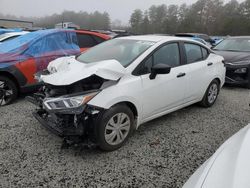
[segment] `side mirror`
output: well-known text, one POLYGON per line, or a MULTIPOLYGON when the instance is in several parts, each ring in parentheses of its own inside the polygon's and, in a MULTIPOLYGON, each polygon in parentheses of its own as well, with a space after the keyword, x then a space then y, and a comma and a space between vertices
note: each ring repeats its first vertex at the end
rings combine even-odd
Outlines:
POLYGON ((171 67, 169 65, 163 64, 158 64, 154 65, 151 69, 151 73, 149 77, 151 80, 155 79, 158 73, 159 74, 169 74, 171 70, 171 67))

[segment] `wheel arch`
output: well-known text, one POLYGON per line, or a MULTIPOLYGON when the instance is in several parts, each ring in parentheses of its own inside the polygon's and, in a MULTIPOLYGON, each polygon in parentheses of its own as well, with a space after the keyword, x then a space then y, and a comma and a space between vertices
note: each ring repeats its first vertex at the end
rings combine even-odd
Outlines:
POLYGON ((119 102, 111 106, 120 105, 125 105, 129 107, 133 113, 135 118, 139 117, 138 116, 138 111, 136 107, 132 102, 128 101, 121 101, 123 102, 119 102))
POLYGON ((142 116, 142 107, 138 101, 132 98, 125 97, 121 97, 116 99, 115 99, 107 103, 103 103, 105 100, 92 101, 91 100, 89 104, 95 106, 103 108, 106 110, 110 109, 112 107, 120 104, 124 104, 125 105, 129 107, 127 108, 130 108, 135 117, 136 124, 136 128, 138 128, 140 124, 142 116))
POLYGON ((219 84, 220 88, 221 87, 221 83, 222 83, 220 78, 218 77, 217 77, 211 81, 216 80, 217 80, 219 84))

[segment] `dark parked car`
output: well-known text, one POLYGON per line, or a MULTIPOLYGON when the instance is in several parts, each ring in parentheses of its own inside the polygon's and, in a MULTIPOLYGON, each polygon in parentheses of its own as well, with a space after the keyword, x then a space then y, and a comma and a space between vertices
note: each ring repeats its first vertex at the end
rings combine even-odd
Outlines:
POLYGON ((37 87, 38 84, 33 75, 47 68, 47 66, 51 61, 60 57, 80 54, 81 52, 106 40, 110 39, 110 37, 106 35, 94 32, 79 30, 61 30, 51 29, 49 30, 43 30, 32 32, 1 44, 0 45, 0 106, 8 104, 15 100, 19 93, 31 90, 37 87))
POLYGON ((225 61, 226 69, 226 83, 233 84, 241 85, 250 88, 250 36, 242 36, 240 37, 230 37, 226 39, 221 42, 216 46, 213 49, 216 53, 224 57, 225 61))

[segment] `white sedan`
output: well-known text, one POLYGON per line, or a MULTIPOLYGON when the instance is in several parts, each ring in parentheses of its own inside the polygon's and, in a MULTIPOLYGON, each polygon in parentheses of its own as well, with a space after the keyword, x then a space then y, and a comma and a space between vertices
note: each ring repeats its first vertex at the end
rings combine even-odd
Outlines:
POLYGON ((44 83, 43 89, 33 98, 29 100, 37 104, 41 108, 34 114, 40 123, 62 137, 69 139, 76 136, 85 139, 90 140, 98 145, 102 150, 114 150, 122 146, 133 130, 138 128, 142 124, 156 118, 198 102, 204 106, 209 107, 213 105, 225 80, 225 69, 222 57, 213 53, 208 47, 192 40, 181 38, 165 36, 133 36, 114 39, 103 43, 86 51, 79 56, 75 57, 66 57, 60 58, 50 63, 46 72, 35 76, 44 83))
POLYGON ((250 140, 250 124, 244 128, 237 133, 226 141, 216 152, 213 156, 202 165, 191 177, 185 184, 183 188, 250 188, 250 180, 249 176, 250 162, 249 160, 250 156, 249 146, 250 140))

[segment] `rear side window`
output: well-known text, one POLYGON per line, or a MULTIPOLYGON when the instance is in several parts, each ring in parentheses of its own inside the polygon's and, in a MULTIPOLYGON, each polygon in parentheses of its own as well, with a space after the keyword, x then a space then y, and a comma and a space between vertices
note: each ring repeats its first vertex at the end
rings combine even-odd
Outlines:
POLYGON ((82 48, 87 48, 95 46, 97 43, 95 39, 94 41, 94 39, 91 35, 83 34, 77 34, 77 38, 79 47, 82 48))
POLYGON ((191 63, 197 62, 203 60, 203 56, 201 48, 199 45, 186 43, 184 45, 186 53, 187 58, 187 62, 188 64, 191 63))

